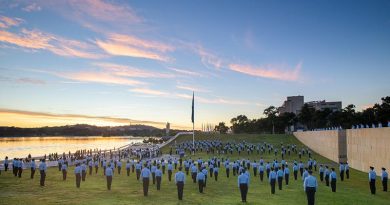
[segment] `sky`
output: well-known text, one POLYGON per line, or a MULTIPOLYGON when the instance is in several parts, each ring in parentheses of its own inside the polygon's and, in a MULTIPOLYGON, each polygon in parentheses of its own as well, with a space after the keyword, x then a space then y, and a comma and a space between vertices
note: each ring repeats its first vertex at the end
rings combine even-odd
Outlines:
POLYGON ((263 110, 271 105, 280 106, 287 96, 304 95, 306 101, 322 100, 343 102, 343 107, 353 103, 359 111, 379 102, 381 97, 390 95, 390 1, 331 0, 327 1, 235 1, 231 0, 199 1, 119 1, 87 0, 51 1, 47 0, 9 1, 0 0, 0 126, 39 127, 82 123, 100 125, 148 124, 162 128, 169 121, 173 128, 191 129, 191 110, 192 92, 195 92, 195 127, 199 130, 204 123, 230 122, 231 118, 244 114, 251 119, 263 117, 263 110))

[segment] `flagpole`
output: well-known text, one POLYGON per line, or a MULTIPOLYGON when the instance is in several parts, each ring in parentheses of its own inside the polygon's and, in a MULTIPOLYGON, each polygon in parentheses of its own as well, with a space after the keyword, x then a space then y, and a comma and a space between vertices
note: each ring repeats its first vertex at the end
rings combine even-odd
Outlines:
POLYGON ((194 93, 193 91, 192 106, 192 117, 191 115, 192 120, 191 118, 193 125, 193 156, 195 153, 195 139, 194 141, 195 137, 194 126, 194 120, 195 122, 194 117, 194 93))

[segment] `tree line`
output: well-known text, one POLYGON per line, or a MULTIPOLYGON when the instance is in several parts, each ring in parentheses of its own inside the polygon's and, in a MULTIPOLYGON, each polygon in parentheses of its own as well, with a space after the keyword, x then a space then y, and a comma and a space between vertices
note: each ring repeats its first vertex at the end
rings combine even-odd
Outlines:
POLYGON ((231 126, 229 128, 223 121, 216 125, 214 130, 223 133, 227 133, 230 128, 235 133, 285 133, 287 127, 293 126, 296 128, 306 130, 318 129, 332 127, 341 127, 344 129, 348 129, 357 124, 370 125, 374 124, 377 126, 380 122, 385 127, 390 119, 390 96, 380 98, 382 102, 361 111, 356 111, 355 105, 351 104, 339 111, 334 112, 329 109, 317 110, 307 104, 302 107, 301 112, 297 115, 293 113, 280 113, 278 109, 274 106, 270 106, 263 111, 264 117, 257 119, 250 119, 244 115, 239 115, 231 119, 230 122, 231 126))

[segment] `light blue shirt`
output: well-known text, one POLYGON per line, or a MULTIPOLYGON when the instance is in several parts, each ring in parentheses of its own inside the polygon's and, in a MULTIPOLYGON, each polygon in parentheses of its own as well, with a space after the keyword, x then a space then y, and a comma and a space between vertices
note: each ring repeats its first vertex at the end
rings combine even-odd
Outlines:
POLYGON ((109 167, 107 167, 105 171, 105 175, 108 176, 113 176, 113 170, 109 167))
POLYGON ((161 177, 162 175, 162 171, 160 169, 156 169, 155 174, 156 177, 161 177))
POLYGON ((376 172, 372 170, 369 172, 369 180, 373 180, 371 179, 375 180, 376 178, 376 172))
POLYGON ((249 185, 249 179, 248 175, 247 175, 243 173, 242 174, 238 176, 238 186, 239 188, 240 184, 245 184, 249 185))
POLYGON ((269 182, 271 182, 271 179, 276 179, 276 175, 275 171, 271 171, 269 175, 269 182))
POLYGON ((277 172, 277 176, 279 177, 283 177, 284 174, 282 170, 280 168, 277 172))
POLYGON ((303 186, 304 186, 304 191, 306 191, 306 187, 313 187, 317 189, 318 185, 317 181, 315 177, 311 175, 309 175, 309 176, 305 178, 303 186))
POLYGON ((80 166, 76 166, 74 170, 74 174, 81 174, 81 167, 80 166))
POLYGON ((46 173, 47 168, 46 163, 42 162, 39 164, 39 170, 41 171, 45 171, 46 173))
POLYGON ((186 183, 185 182, 185 174, 181 171, 180 171, 176 173, 175 176, 175 183, 180 182, 186 183))
POLYGON ((204 181, 205 180, 205 176, 203 172, 198 172, 196 178, 198 180, 203 180, 204 181))
POLYGON ((337 179, 337 177, 336 173, 332 171, 329 176, 329 179, 332 180, 333 179, 337 179))
POLYGON ((149 169, 145 167, 145 168, 142 169, 141 173, 141 177, 144 178, 149 178, 151 173, 149 169))
POLYGON ((65 165, 64 163, 61 167, 61 170, 65 170, 66 172, 67 168, 66 163, 65 165))
POLYGON ((284 170, 284 174, 290 174, 289 168, 286 167, 284 170))
POLYGON ((382 171, 381 179, 383 180, 384 178, 388 178, 388 173, 386 171, 382 171))

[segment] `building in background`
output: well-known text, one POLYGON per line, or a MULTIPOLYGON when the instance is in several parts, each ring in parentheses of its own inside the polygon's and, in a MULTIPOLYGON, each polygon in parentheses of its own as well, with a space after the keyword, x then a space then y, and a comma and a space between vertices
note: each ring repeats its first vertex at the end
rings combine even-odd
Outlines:
POLYGON ((280 108, 279 106, 279 112, 280 114, 285 113, 293 113, 297 115, 300 113, 302 106, 303 108, 304 102, 304 96, 288 96, 286 102, 285 100, 283 104, 280 108))
POLYGON ((342 102, 340 101, 331 102, 327 102, 324 100, 320 101, 315 101, 307 102, 307 103, 311 108, 312 106, 315 110, 319 110, 322 111, 326 109, 330 109, 332 112, 341 111, 342 107, 342 102))
POLYGON ((166 136, 169 136, 170 128, 170 124, 171 123, 167 122, 166 127, 166 136))

